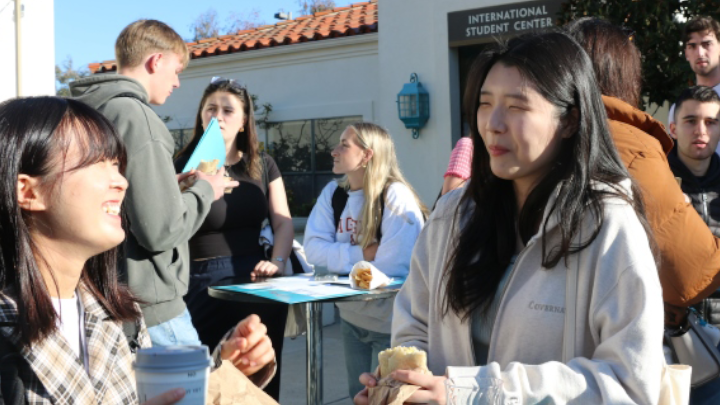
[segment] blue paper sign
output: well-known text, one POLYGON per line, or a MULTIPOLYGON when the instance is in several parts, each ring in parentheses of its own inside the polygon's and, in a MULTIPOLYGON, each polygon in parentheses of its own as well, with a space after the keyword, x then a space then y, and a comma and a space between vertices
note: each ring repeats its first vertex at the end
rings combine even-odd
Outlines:
POLYGON ((182 171, 183 173, 197 168, 201 161, 209 162, 215 159, 219 160, 218 170, 224 165, 226 154, 225 143, 216 118, 212 118, 190 158, 182 171))

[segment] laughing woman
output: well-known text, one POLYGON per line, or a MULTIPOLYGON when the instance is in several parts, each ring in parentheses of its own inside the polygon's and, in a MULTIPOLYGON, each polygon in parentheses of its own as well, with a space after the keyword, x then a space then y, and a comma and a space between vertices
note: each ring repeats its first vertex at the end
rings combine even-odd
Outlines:
MULTIPOLYGON (((445 403, 444 375, 500 378, 506 399, 525 404, 632 404, 657 404, 664 361, 662 348, 663 322, 662 295, 641 198, 617 154, 607 126, 607 118, 589 57, 575 41, 563 33, 544 33, 513 38, 505 45, 481 54, 470 73, 465 99, 475 144, 472 176, 467 188, 449 193, 439 202, 413 253, 410 274, 396 300, 393 323, 393 345, 418 346, 428 352, 429 367, 436 377, 401 371, 395 377, 424 387, 407 402, 420 403, 445 403), (577 316, 566 324, 565 317, 572 308, 577 316), (569 290, 576 294, 575 302, 565 302, 569 290)), ((375 384, 366 373, 361 380, 370 385, 375 384)))
MULTIPOLYGON (((128 185, 122 174, 126 163, 125 149, 110 123, 99 113, 81 102, 54 97, 11 100, 0 105, 0 187, 0 304, 0 403, 19 404, 94 404, 136 404, 138 400, 132 366, 134 356, 123 329, 123 321, 141 326, 135 341, 143 348, 150 343, 139 308, 126 286, 118 283, 117 246, 125 239, 120 210, 128 185)), ((254 316, 242 321, 213 352, 217 365, 221 358, 233 361, 238 369, 261 385, 265 385, 274 372, 274 354, 263 324, 254 316)), ((182 388, 149 400, 147 404, 171 404, 181 399, 186 391, 182 388)))

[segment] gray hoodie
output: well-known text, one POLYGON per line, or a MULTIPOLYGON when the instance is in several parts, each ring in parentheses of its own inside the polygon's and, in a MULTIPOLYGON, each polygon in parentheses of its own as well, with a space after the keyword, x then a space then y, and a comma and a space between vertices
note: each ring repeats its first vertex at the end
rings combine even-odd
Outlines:
POLYGON ((166 126, 149 105, 147 92, 139 82, 131 78, 115 74, 105 74, 90 77, 70 83, 70 88, 74 97, 97 109, 112 122, 125 143, 128 155, 128 163, 125 175, 129 183, 124 205, 129 221, 129 231, 125 246, 125 272, 130 290, 143 302, 143 314, 149 327, 171 320, 181 314, 186 308, 183 298, 187 291, 189 279, 189 258, 188 241, 202 224, 213 201, 213 189, 207 181, 199 181, 187 191, 180 193, 173 164, 174 141, 166 126))
MULTIPOLYGON (((521 404, 635 404, 654 404, 658 402, 663 364, 663 302, 657 269, 649 247, 647 236, 634 211, 627 203, 616 198, 604 201, 604 222, 595 240, 578 254, 571 255, 566 265, 563 259, 552 269, 542 269, 542 241, 539 233, 534 236, 518 256, 502 294, 491 334, 487 365, 475 367, 470 321, 464 322, 451 310, 444 317, 441 310, 444 266, 457 234, 454 213, 464 190, 456 190, 441 199, 420 236, 413 252, 409 276, 396 298, 393 317, 392 345, 416 346, 428 352, 428 367, 436 376, 447 373, 449 377, 501 378, 506 398, 516 398, 521 404), (566 363, 562 362, 565 303, 565 279, 568 268, 578 268, 576 310, 575 357, 566 363)), ((553 246, 559 238, 559 218, 555 213, 548 222, 549 246, 553 246)), ((589 237, 594 219, 588 213, 582 225, 582 241, 589 237)), ((463 207, 461 222, 467 220, 475 208, 471 206, 463 207)))

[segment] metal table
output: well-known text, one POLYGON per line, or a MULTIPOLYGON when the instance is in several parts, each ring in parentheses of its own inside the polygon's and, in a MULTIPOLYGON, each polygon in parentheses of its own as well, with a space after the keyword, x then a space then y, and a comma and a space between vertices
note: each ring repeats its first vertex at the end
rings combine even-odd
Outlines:
MULTIPOLYGON (((366 301, 395 297, 401 286, 393 286, 369 291, 367 294, 317 300, 294 305, 304 305, 306 310, 307 337, 306 342, 307 360, 307 379, 306 383, 307 391, 307 405, 323 405, 322 358, 322 304, 333 302, 366 301)), ((210 296, 219 299, 231 301, 254 303, 276 303, 281 302, 237 291, 233 291, 209 287, 208 292, 210 296)), ((249 283, 250 279, 237 279, 224 285, 249 283)), ((283 355, 279 353, 275 355, 283 355)))

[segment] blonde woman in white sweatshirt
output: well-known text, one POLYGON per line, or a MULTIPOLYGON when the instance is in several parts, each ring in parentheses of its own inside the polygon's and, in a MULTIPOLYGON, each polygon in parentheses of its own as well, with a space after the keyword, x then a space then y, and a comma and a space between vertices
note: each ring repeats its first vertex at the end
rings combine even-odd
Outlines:
MULTIPOLYGON (((400 171, 391 138, 384 129, 372 123, 360 122, 348 126, 341 136, 339 143, 332 153, 334 163, 333 173, 345 176, 340 180, 330 182, 323 190, 308 219, 304 237, 305 250, 311 263, 325 267, 332 273, 347 275, 358 261, 369 261, 390 277, 407 277, 412 249, 423 226, 426 209, 400 171)), ((350 393, 351 397, 363 388, 357 379, 361 373, 377 366, 377 353, 389 347, 393 299, 337 304, 340 310, 350 393)))
MULTIPOLYGON (((464 376, 501 379, 506 404, 657 404, 664 361, 662 345, 664 323, 662 294, 639 190, 634 185, 616 151, 608 128, 606 112, 589 57, 573 39, 561 32, 523 35, 481 54, 469 74, 465 102, 475 145, 471 179, 465 189, 453 191, 441 199, 416 244, 408 278, 395 300, 392 336, 393 345, 416 346, 427 351, 432 377, 410 371, 395 372, 394 378, 423 387, 406 402, 445 404, 445 377, 464 376), (566 314, 576 315, 566 325, 566 314)), ((361 377, 368 386, 376 383, 368 373, 361 377)), ((362 404, 368 397, 358 394, 355 403, 362 404)))

